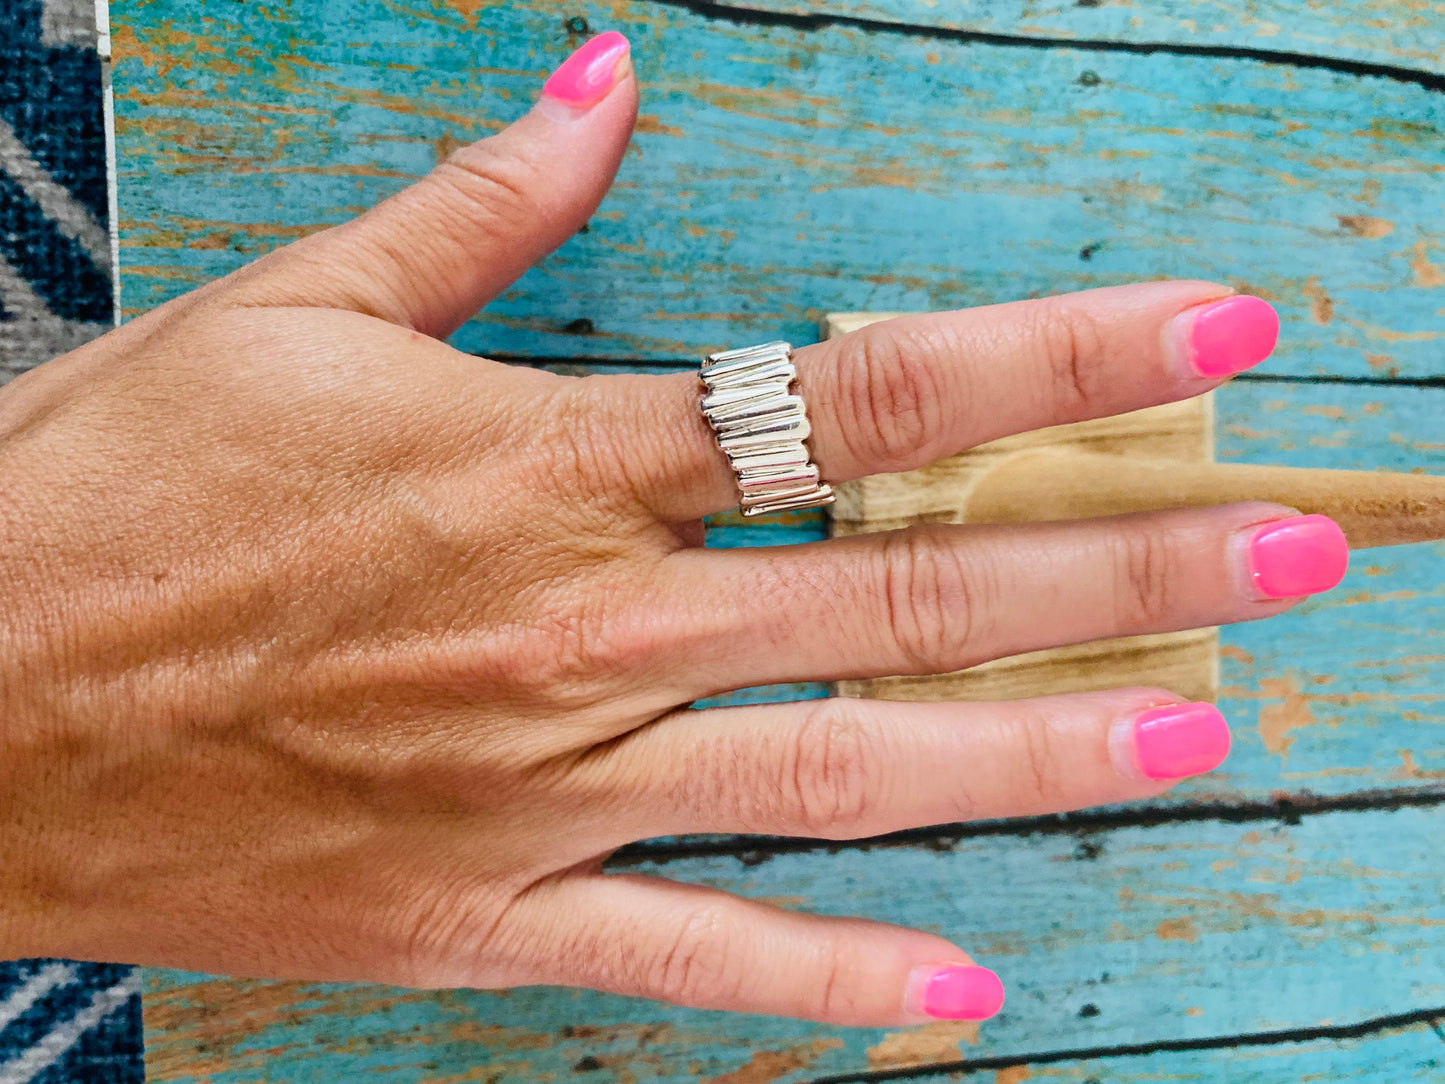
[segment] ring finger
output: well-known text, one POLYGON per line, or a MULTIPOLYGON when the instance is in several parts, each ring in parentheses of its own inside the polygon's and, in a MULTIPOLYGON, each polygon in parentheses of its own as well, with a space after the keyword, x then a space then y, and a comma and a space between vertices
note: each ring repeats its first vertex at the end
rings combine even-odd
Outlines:
POLYGON ((996 703, 942 703, 833 699, 683 712, 599 749, 578 768, 595 775, 595 786, 620 797, 608 824, 620 839, 682 833, 734 833, 854 839, 936 824, 1049 814, 1158 795, 1178 780, 1216 768, 1229 752, 1229 729, 1220 713, 1209 704, 1187 704, 1159 689, 1128 689, 996 703))

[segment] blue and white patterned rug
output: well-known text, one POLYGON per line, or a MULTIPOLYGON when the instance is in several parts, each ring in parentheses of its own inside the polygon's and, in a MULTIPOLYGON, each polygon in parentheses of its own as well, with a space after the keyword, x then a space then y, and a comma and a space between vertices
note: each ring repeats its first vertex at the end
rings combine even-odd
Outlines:
MULTIPOLYGON (((113 307, 101 63, 98 55, 95 0, 0 0, 0 381, 97 336, 111 325, 113 307)), ((47 960, 0 962, 0 1084, 139 1084, 144 1078, 138 972, 122 966, 47 960)))
POLYGON ((95 0, 0 0, 0 380, 91 339, 111 326, 114 305, 112 284, 101 66, 97 48, 95 0))

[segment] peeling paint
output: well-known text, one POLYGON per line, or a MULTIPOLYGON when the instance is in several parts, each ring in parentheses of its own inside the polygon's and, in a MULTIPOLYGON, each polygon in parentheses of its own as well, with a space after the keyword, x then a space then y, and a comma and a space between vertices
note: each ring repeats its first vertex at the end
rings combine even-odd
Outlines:
POLYGON ((977 1044, 981 1025, 971 1021, 940 1021, 886 1034, 879 1042, 867 1048, 867 1065, 872 1070, 893 1069, 913 1066, 956 1061, 963 1056, 962 1046, 977 1044))
POLYGON ((1260 682, 1263 695, 1270 698, 1281 698, 1281 702, 1263 707, 1259 712, 1258 729, 1265 749, 1284 760, 1294 739, 1289 736, 1290 731, 1312 725, 1317 721, 1311 709, 1310 698, 1302 693, 1297 677, 1292 675, 1283 679, 1265 679, 1260 682))
POLYGON ((753 1054, 747 1065, 735 1070, 709 1079, 706 1084, 771 1084, 790 1072, 808 1067, 825 1051, 842 1047, 841 1039, 823 1039, 803 1044, 780 1051, 760 1051, 753 1054))

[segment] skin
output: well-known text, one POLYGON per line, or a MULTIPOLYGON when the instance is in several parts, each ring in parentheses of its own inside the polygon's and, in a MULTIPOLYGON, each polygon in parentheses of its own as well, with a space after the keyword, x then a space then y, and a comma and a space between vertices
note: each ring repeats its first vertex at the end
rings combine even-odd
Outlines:
MULTIPOLYGON (((904 995, 914 968, 970 958, 943 938, 883 924, 792 913, 700 888, 600 872, 606 854, 637 838, 694 831, 853 837, 934 823, 1065 810, 1161 793, 1114 750, 1120 721, 1178 698, 1148 688, 996 705, 817 702, 688 712, 691 700, 761 683, 942 671, 1052 644, 1261 618, 1291 605, 1255 597, 1241 568, 1239 538, 1290 510, 1253 505, 1040 527, 943 528, 747 552, 702 550, 700 517, 735 503, 733 480, 698 411, 694 376, 565 378, 461 355, 441 339, 588 219, 608 187, 631 130, 638 94, 627 69, 607 95, 585 109, 548 102, 357 220, 301 241, 12 382, 0 395, 0 955, 96 958, 248 975, 444 986, 580 985, 693 1005, 881 1026, 918 1019, 904 995)), ((1215 386, 1181 361, 1177 317, 1229 292, 1208 282, 1164 282, 898 321, 796 352, 817 461, 830 481, 911 468, 996 436, 1193 396, 1215 386)))

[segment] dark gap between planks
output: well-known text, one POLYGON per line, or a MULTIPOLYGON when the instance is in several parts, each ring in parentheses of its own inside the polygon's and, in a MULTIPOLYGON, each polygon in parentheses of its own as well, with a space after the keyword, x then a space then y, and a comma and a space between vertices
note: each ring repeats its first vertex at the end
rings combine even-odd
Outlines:
MULTIPOLYGON (((1445 786, 1405 790, 1374 790, 1339 796, 1317 797, 1305 794, 1251 803, 1206 802, 1180 806, 1106 809, 1048 816, 951 824, 910 830, 856 840, 840 840, 761 836, 708 836, 644 841, 619 849, 606 863, 612 869, 706 857, 735 856, 745 865, 756 865, 783 854, 907 847, 922 847, 945 852, 965 840, 994 836, 1071 835, 1086 837, 1110 830, 1195 822, 1298 824, 1303 818, 1341 812, 1387 811, 1445 805, 1445 786)), ((1080 842, 1081 858, 1089 858, 1087 837, 1080 842)))
MULTIPOLYGON (((668 372, 683 371, 697 368, 700 359, 657 359, 649 358, 621 359, 608 357, 546 356, 527 356, 503 354, 475 355, 502 363, 577 372, 583 374, 594 372, 649 370, 668 372)), ((1400 377, 1365 375, 1356 376, 1339 374, 1278 374, 1246 372, 1233 375, 1229 382, 1339 385, 1369 387, 1414 387, 1445 390, 1445 375, 1425 377, 1400 377)))
POLYGON ((1160 1040, 1146 1043, 1062 1050, 1024 1057, 994 1057, 815 1078, 810 1084, 867 1084, 871 1082, 912 1079, 944 1073, 966 1074, 1061 1062, 1150 1055, 1155 1053, 1270 1046, 1326 1040, 1340 1041, 1365 1038, 1387 1032, 1428 1028, 1445 1042, 1440 1026, 1445 1017, 1445 1006, 1379 1017, 1353 1024, 1307 1027, 1270 1032, 1241 1034, 1188 1040, 1160 1040))
POLYGON ((659 6, 681 9, 708 18, 744 25, 781 26, 803 30, 816 30, 834 26, 854 28, 879 33, 921 37, 958 42, 1049 50, 1068 49, 1137 54, 1163 54, 1249 60, 1278 65, 1327 70, 1355 77, 1377 77, 1417 85, 1434 92, 1445 92, 1445 75, 1403 66, 1345 59, 1285 50, 1274 50, 1236 46, 1217 46, 1162 42, 1129 42, 1091 39, 1039 37, 975 31, 838 14, 781 12, 740 7, 708 0, 648 0, 659 6))

